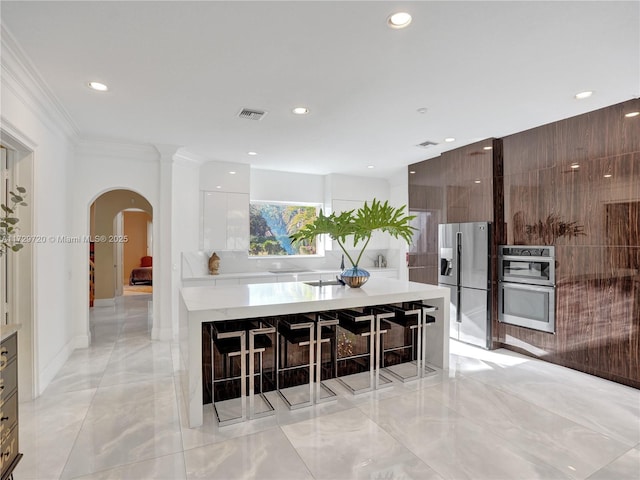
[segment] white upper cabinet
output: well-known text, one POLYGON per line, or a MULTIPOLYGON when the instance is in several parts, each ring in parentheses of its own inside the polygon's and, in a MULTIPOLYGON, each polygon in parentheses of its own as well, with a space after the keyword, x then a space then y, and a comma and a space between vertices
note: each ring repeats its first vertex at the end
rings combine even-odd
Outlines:
POLYGON ((203 191, 203 198, 202 249, 208 252, 218 250, 241 250, 248 251, 249 245, 249 193, 211 192, 203 191))
POLYGON ((249 187, 250 169, 249 165, 215 161, 209 161, 200 166, 201 214, 201 249, 208 252, 219 250, 241 250, 248 251, 249 245, 249 187))

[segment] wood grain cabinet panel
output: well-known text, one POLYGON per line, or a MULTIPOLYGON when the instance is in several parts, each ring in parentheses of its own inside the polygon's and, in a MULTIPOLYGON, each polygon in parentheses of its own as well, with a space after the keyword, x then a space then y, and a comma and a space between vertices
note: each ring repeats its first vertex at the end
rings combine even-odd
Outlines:
POLYGON ((640 102, 636 99, 506 137, 503 141, 504 154, 504 213, 507 243, 555 245, 557 263, 556 334, 552 335, 500 323, 499 338, 505 346, 563 365, 640 388, 639 325, 640 231, 640 117, 626 118, 623 113, 640 110, 640 102))
MULTIPOLYGON (((557 261, 556 334, 549 334, 497 322, 494 314, 494 346, 500 345, 546 360, 640 388, 640 116, 625 118, 625 113, 640 111, 640 98, 622 103, 497 139, 466 146, 409 166, 409 205, 410 211, 429 212, 429 221, 420 227, 426 232, 442 223, 488 220, 494 223, 494 242, 492 256, 494 271, 493 286, 497 287, 497 260, 495 248, 499 244, 555 244, 557 261), (494 148, 487 154, 487 142, 494 148)), ((421 244, 411 251, 409 279, 437 283, 437 253, 421 244)), ((497 312, 497 288, 494 288, 493 308, 497 312)))

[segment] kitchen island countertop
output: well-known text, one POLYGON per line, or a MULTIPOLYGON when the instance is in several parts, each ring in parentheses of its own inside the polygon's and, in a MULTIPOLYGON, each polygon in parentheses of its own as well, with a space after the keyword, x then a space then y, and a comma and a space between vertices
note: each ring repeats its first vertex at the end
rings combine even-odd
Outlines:
POLYGON ((449 289, 431 285, 385 278, 371 278, 362 288, 330 285, 319 287, 300 282, 267 283, 213 287, 186 287, 181 289, 179 318, 181 358, 188 375, 183 384, 183 393, 188 406, 190 427, 202 425, 203 410, 202 395, 202 323, 287 314, 314 312, 413 301, 424 301, 438 308, 433 315, 436 319, 427 338, 428 344, 428 362, 440 368, 447 369, 449 353, 449 289))

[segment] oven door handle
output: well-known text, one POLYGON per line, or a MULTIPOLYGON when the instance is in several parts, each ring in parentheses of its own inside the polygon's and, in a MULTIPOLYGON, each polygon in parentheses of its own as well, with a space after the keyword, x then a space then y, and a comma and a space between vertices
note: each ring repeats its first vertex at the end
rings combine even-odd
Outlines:
POLYGON ((542 292, 547 292, 555 290, 555 285, 545 286, 541 286, 535 285, 500 281, 502 288, 509 288, 521 290, 526 290, 542 292))
POLYGON ((503 260, 517 261, 524 262, 555 262, 554 257, 529 256, 515 256, 508 255, 499 257, 503 260))

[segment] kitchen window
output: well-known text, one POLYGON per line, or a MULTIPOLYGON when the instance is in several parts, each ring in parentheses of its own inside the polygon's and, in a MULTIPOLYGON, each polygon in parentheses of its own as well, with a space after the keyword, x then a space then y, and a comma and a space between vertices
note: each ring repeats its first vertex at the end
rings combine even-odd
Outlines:
POLYGON ((249 257, 267 256, 316 255, 323 252, 318 251, 317 239, 295 245, 289 240, 289 236, 315 220, 321 205, 317 204, 310 204, 275 202, 260 202, 256 201, 250 203, 250 242, 249 257))

